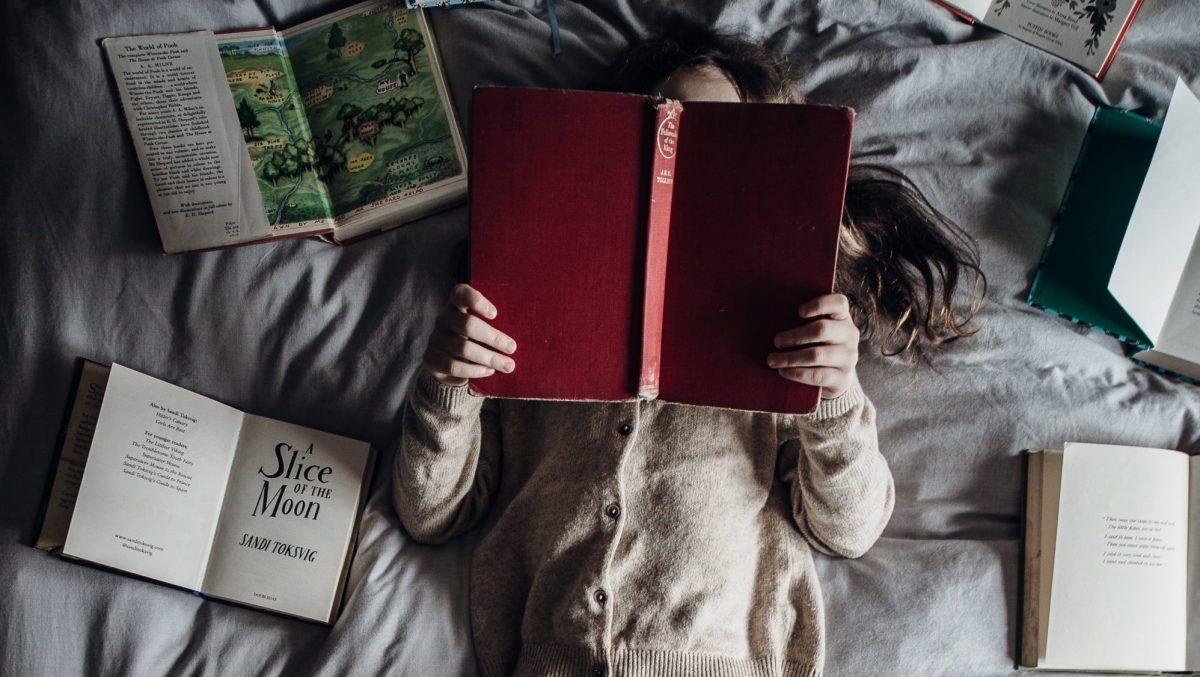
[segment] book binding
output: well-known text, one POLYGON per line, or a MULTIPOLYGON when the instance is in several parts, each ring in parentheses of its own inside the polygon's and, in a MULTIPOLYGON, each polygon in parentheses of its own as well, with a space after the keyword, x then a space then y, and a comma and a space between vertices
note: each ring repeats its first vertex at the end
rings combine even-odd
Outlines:
POLYGON ((638 387, 638 397, 655 399, 658 395, 661 361, 663 312, 665 294, 667 257, 671 208, 674 183, 675 160, 679 141, 679 123, 683 108, 679 101, 665 100, 655 106, 656 116, 653 139, 654 143, 647 227, 646 269, 644 294, 641 369, 638 387))

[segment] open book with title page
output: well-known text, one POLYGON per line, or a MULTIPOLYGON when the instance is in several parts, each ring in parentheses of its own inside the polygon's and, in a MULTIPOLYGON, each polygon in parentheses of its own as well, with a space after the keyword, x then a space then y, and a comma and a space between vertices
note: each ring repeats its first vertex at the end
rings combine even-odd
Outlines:
POLYGON ((356 542, 358 522, 373 468, 374 449, 367 443, 264 417, 250 415, 203 396, 121 366, 84 362, 70 412, 37 546, 42 549, 236 603, 329 624, 340 608, 344 583, 356 542))
POLYGON ((467 182, 466 155, 442 71, 433 34, 423 14, 392 1, 378 0, 355 5, 283 31, 268 28, 222 33, 202 32, 110 38, 103 41, 166 253, 217 248, 277 238, 327 234, 339 242, 408 222, 465 199, 467 182))

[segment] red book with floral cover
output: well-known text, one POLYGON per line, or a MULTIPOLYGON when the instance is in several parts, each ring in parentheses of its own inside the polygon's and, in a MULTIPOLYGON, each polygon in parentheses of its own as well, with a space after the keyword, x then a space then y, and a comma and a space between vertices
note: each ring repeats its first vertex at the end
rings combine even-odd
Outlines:
POLYGON ((501 397, 613 401, 659 397, 673 402, 748 410, 796 413, 814 410, 820 389, 785 380, 765 363, 776 333, 801 324, 796 312, 802 302, 831 291, 848 169, 853 112, 850 108, 801 104, 684 103, 631 94, 490 87, 475 90, 472 119, 470 282, 500 309, 492 324, 517 340, 516 371, 471 381, 476 394, 501 397))

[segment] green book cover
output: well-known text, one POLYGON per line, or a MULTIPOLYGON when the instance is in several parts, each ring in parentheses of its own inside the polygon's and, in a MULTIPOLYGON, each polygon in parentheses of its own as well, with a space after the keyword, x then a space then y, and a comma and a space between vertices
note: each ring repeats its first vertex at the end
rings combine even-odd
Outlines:
POLYGON ((1027 300, 1030 304, 1110 334, 1143 350, 1150 348, 1152 342, 1108 291, 1108 283, 1161 131, 1161 124, 1117 108, 1101 107, 1094 113, 1027 300))

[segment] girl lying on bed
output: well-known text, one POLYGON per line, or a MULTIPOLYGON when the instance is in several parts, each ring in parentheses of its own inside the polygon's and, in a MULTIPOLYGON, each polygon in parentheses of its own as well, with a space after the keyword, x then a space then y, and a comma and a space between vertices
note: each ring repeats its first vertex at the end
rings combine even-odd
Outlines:
MULTIPOLYGON (((646 401, 605 403, 498 400, 472 396, 464 386, 470 380, 516 369, 517 343, 487 324, 501 311, 468 285, 457 285, 437 324, 404 415, 404 431, 394 468, 394 504, 412 538, 434 544, 481 526, 471 568, 471 615, 477 655, 483 675, 818 675, 824 663, 824 618, 812 552, 858 558, 878 539, 893 510, 893 480, 878 446, 874 408, 854 374, 860 341, 872 341, 884 354, 923 359, 927 348, 966 335, 983 290, 977 251, 969 237, 935 210, 903 175, 882 166, 859 164, 851 168, 836 280, 841 293, 798 300, 797 327, 779 334, 767 363, 784 379, 821 386, 824 399, 812 415, 773 415, 646 401), (965 308, 955 309, 956 291, 970 281, 965 308)), ((690 100, 795 102, 801 100, 781 59, 738 38, 678 29, 635 47, 615 70, 614 89, 690 100)))

